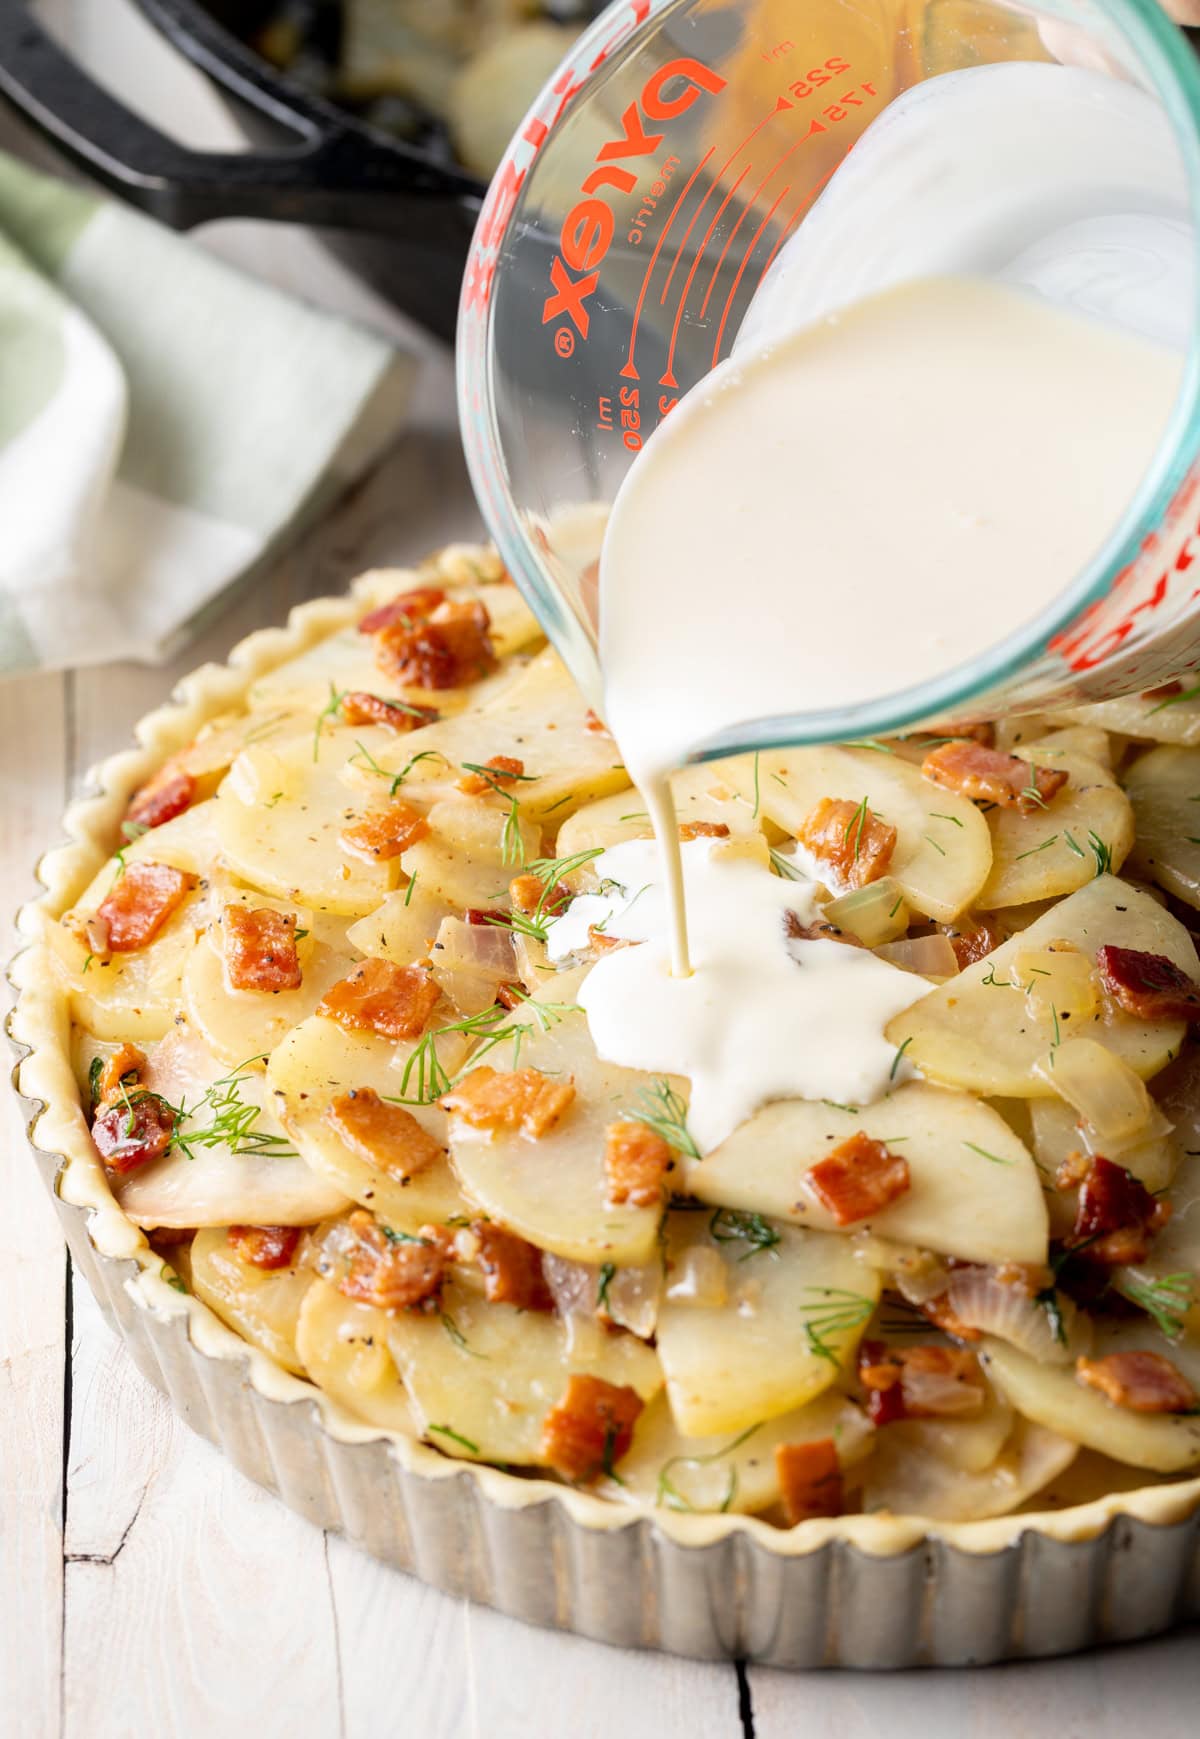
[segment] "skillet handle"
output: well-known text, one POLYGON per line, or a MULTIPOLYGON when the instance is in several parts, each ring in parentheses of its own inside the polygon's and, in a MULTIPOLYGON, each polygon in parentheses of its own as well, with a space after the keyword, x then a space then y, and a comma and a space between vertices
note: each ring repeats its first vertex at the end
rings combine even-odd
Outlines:
POLYGON ((0 94, 68 159, 109 190, 174 228, 183 229, 221 217, 255 218, 345 229, 419 233, 426 248, 452 241, 461 252, 481 192, 471 178, 437 168, 401 146, 376 146, 360 132, 340 125, 335 110, 287 108, 259 97, 258 106, 294 134, 297 142, 272 151, 204 152, 179 144, 130 110, 97 83, 57 44, 25 6, 6 0, 0 6, 0 94))

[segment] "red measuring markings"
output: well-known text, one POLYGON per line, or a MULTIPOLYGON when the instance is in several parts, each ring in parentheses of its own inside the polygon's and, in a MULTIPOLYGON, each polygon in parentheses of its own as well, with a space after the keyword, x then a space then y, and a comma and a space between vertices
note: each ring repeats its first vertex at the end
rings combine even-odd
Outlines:
POLYGON ((747 164, 743 168, 714 215, 689 271, 678 305, 669 345, 666 370, 660 378, 659 385, 675 390, 679 386, 672 367, 681 323, 691 288, 701 260, 716 228, 742 182, 750 172, 751 165, 747 164))
POLYGON ((839 165, 835 163, 814 183, 800 199, 776 241, 760 273, 758 283, 761 283, 783 244, 803 213, 832 177, 839 165))
POLYGON ((790 189, 789 183, 779 193, 757 228, 743 256, 723 308, 712 355, 712 366, 716 366, 725 327, 731 308, 747 265, 764 231, 790 189))
POLYGON ((787 160, 805 143, 805 138, 796 140, 775 162, 761 179, 747 203, 743 207, 722 247, 709 279, 699 313, 700 321, 705 318, 710 298, 729 250, 749 212, 755 208, 762 191, 787 160))
POLYGON ((674 220, 699 175, 715 151, 715 147, 711 147, 701 159, 685 184, 668 217, 650 258, 639 293, 631 325, 629 355, 620 373, 626 379, 639 380, 640 376, 634 361, 637 333, 648 287, 661 251, 674 220))

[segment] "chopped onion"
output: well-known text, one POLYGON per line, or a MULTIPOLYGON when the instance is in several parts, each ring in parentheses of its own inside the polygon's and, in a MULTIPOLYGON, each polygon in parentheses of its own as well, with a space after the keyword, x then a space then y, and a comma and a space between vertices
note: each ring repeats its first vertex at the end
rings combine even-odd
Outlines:
POLYGON ((965 1326, 1006 1341, 1045 1365, 1069 1365, 1088 1345, 1088 1326, 1069 1298, 1057 1293, 1042 1300, 1017 1279, 1002 1279, 995 1268, 971 1265, 954 1269, 945 1296, 949 1307, 965 1326))
POLYGON ((600 1280, 598 1268, 544 1252, 542 1259, 543 1274, 559 1314, 565 1319, 575 1315, 594 1317, 597 1310, 600 1280))
POLYGON ((975 1415, 983 1411, 986 1399, 985 1391, 978 1383, 968 1382, 945 1371, 923 1370, 915 1365, 906 1365, 903 1378, 903 1394, 906 1407, 913 1413, 945 1418, 975 1415))
POLYGON ((1094 1039, 1074 1038, 1057 1045, 1035 1065, 1035 1072, 1093 1128, 1108 1157, 1169 1131, 1170 1125, 1154 1104, 1143 1081, 1127 1063, 1094 1039))
POLYGON ((959 969, 956 955, 949 939, 943 933, 913 938, 907 938, 877 947, 874 951, 878 957, 904 969, 928 978, 945 978, 955 975, 959 969))
POLYGON ((1071 1020, 1081 1022, 1095 1013, 1099 1000, 1092 962, 1078 950, 1066 944, 1053 944, 1050 948, 1018 950, 1010 970, 1010 981, 1025 992, 1026 1006, 1031 1017, 1048 1025, 1056 1021, 1071 1020))
POLYGON ((494 1004, 499 985, 512 981, 516 975, 516 963, 511 930, 506 925, 470 924, 453 916, 442 919, 431 953, 433 978, 461 1014, 469 1015, 478 1013, 494 1004))
POLYGON ((662 1282, 661 1265, 656 1261, 641 1265, 597 1267, 544 1253, 542 1260, 543 1273, 559 1314, 565 1319, 602 1317, 646 1340, 655 1333, 662 1282))
POLYGON ((726 1265, 719 1252, 708 1246, 696 1245, 686 1249, 674 1263, 667 1279, 666 1296, 672 1302, 719 1308, 727 1302, 728 1288, 726 1265))
POLYGON ((914 1250, 911 1257, 896 1265, 893 1272, 896 1289, 907 1302, 918 1307, 946 1292, 951 1272, 947 1261, 930 1252, 914 1250))
POLYGON ((885 876, 860 888, 839 896, 827 904, 822 914, 823 918, 854 935, 867 947, 889 943, 905 936, 910 918, 901 887, 892 877, 885 876))

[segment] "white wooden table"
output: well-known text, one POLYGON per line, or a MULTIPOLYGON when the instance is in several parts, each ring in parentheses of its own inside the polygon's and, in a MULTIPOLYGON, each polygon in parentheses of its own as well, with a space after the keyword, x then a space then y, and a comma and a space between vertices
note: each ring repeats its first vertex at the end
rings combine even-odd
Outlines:
MULTIPOLYGON (((938 1675, 789 1675, 614 1652, 575 1638, 543 1634, 423 1588, 320 1533, 235 1473, 209 1445, 191 1434, 134 1369, 67 1260, 55 1217, 26 1152, 16 1102, 0 1094, 0 1734, 5 1739, 177 1739, 341 1739, 613 1739, 613 1735, 682 1739, 1022 1739, 1126 1739, 1138 1723, 1156 1739, 1194 1739, 1200 1728, 1200 1638, 1194 1633, 1076 1661, 938 1675)), ((31 890, 31 867, 89 764, 126 742, 132 721, 164 694, 177 674, 310 595, 336 589, 366 564, 406 561, 480 527, 456 442, 449 358, 423 345, 424 367, 411 427, 386 465, 171 671, 130 666, 0 684, 0 903, 7 918, 31 890)), ((59 0, 54 9, 86 56, 195 140, 218 140, 222 121, 118 0, 59 0)), ((223 225, 205 243, 312 297, 400 330, 393 316, 301 234, 223 225)), ((1 129, 0 144, 29 148, 12 128, 1 129)))

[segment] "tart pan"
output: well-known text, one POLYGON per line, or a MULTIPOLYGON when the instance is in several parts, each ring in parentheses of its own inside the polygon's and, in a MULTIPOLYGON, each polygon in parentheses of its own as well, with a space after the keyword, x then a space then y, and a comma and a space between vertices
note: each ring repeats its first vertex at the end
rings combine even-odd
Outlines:
MULTIPOLYGON (((65 814, 66 839, 37 866, 42 891, 19 915, 23 946, 8 973, 18 997, 7 1027, 19 1057, 13 1080, 27 1108, 29 1142, 57 1206, 74 1262, 143 1375, 163 1391, 189 1426, 221 1448, 237 1468, 317 1526, 339 1531, 367 1553, 450 1593, 469 1597, 532 1624, 574 1631, 601 1641, 702 1658, 737 1657, 783 1668, 953 1666, 1053 1655, 1152 1635, 1200 1614, 1200 1478, 1117 1493, 1079 1506, 954 1525, 880 1514, 809 1521, 785 1532, 751 1517, 657 1512, 648 1517, 552 1481, 449 1460, 427 1445, 361 1424, 309 1383, 290 1375, 226 1328, 200 1300, 174 1289, 162 1260, 115 1204, 87 1130, 69 1060, 69 1014, 45 959, 42 926, 67 908, 107 855, 131 791, 208 719, 238 704, 250 682, 362 613, 352 596, 300 605, 284 628, 257 632, 234 649, 227 666, 205 665, 179 685, 171 703, 140 721, 137 750, 115 755, 92 772, 90 790, 65 814)), ((452 580, 481 551, 454 547, 430 566, 452 580)), ((428 584, 430 570, 395 580, 428 584)))

